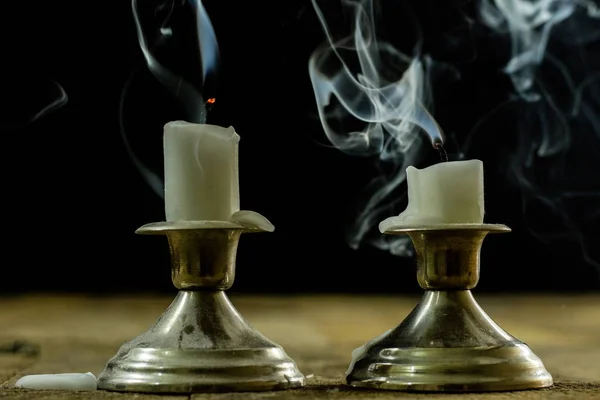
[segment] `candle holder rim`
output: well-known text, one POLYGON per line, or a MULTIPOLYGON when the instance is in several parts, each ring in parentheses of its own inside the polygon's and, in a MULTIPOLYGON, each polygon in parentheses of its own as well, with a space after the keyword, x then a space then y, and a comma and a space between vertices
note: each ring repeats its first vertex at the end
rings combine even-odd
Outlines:
POLYGON ((225 229, 230 230, 239 230, 244 233, 263 232, 269 232, 258 227, 251 227, 245 226, 229 221, 205 220, 191 221, 185 220, 187 221, 163 221, 145 224, 134 231, 137 234, 152 235, 159 235, 174 231, 197 230, 225 229))
POLYGON ((503 224, 488 224, 484 223, 480 224, 472 223, 446 223, 440 224, 398 225, 383 232, 384 234, 393 235, 409 234, 415 232, 449 231, 464 231, 468 230, 475 231, 483 231, 491 234, 496 233, 507 233, 513 231, 509 227, 503 224))

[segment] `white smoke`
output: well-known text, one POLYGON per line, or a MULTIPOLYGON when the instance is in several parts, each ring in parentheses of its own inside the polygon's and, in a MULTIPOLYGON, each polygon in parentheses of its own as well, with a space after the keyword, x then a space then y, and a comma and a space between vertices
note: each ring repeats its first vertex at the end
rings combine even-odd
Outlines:
POLYGON ((597 173, 600 167, 598 152, 600 148, 600 38, 600 10, 594 2, 583 0, 478 0, 479 19, 495 33, 509 39, 511 53, 503 71, 511 80, 516 96, 494 112, 505 118, 513 118, 518 135, 518 145, 506 160, 508 175, 521 189, 524 216, 532 233, 540 239, 548 242, 570 240, 578 243, 587 262, 600 267, 598 260, 591 252, 591 239, 598 239, 598 230, 600 202, 600 177, 597 173), (546 215, 541 222, 533 219, 532 214, 546 215))
POLYGON ((53 87, 55 91, 54 98, 52 101, 46 104, 32 115, 28 122, 31 123, 35 122, 49 114, 65 106, 68 102, 68 96, 64 88, 56 81, 52 81, 53 87))
MULTIPOLYGON (((507 40, 510 50, 503 71, 512 84, 512 94, 478 122, 460 146, 459 157, 470 154, 474 136, 489 136, 490 131, 482 132, 483 125, 498 118, 504 125, 513 120, 517 136, 516 148, 498 155, 508 178, 521 189, 524 219, 532 233, 542 241, 572 240, 580 244, 585 261, 599 266, 598 259, 591 254, 591 239, 599 240, 600 178, 594 171, 600 170, 600 29, 600 9, 596 3, 586 0, 476 0, 478 19, 465 18, 465 24, 471 26, 479 21, 496 35, 507 40)), ((349 154, 376 157, 385 172, 373 181, 362 209, 350 234, 352 248, 368 238, 368 233, 381 219, 399 211, 393 207, 404 199, 396 189, 405 181, 404 170, 408 165, 418 163, 423 142, 419 130, 425 130, 434 142, 440 130, 426 110, 432 104, 427 85, 433 63, 417 49, 411 58, 376 37, 372 1, 341 1, 353 17, 352 33, 345 39, 334 41, 320 8, 312 1, 328 41, 311 56, 309 68, 321 122, 327 136, 335 147, 349 154), (349 117, 363 122, 364 126, 347 129, 339 121, 349 117)), ((378 234, 374 244, 398 254, 406 254, 406 242, 388 243, 378 234)), ((505 144, 511 141, 507 137, 498 139, 505 144)))
MULTIPOLYGON (((132 0, 131 5, 139 44, 146 66, 159 83, 163 85, 181 105, 184 110, 186 120, 195 123, 205 123, 207 116, 206 100, 201 92, 207 76, 217 68, 219 59, 219 51, 215 33, 207 12, 201 0, 162 0, 157 4, 147 0, 141 0, 142 4, 137 0, 132 0), (186 26, 173 26, 173 18, 178 14, 182 14, 192 17, 194 22, 197 48, 188 48, 187 50, 197 52, 201 58, 197 73, 203 85, 194 85, 184 78, 183 74, 172 71, 164 63, 160 62, 155 53, 164 48, 171 46, 179 39, 184 39, 181 34, 177 35, 179 30, 187 34, 186 26), (152 17, 157 19, 160 14, 164 16, 159 20, 145 21, 141 16, 143 10, 156 10, 152 17)), ((125 132, 124 119, 124 108, 125 98, 136 75, 135 72, 126 83, 121 96, 120 113, 121 134, 128 153, 134 164, 143 177, 156 194, 164 198, 164 184, 159 175, 150 170, 136 155, 125 132)), ((193 58, 192 54, 187 59, 193 58)))
MULTIPOLYGON (((349 244, 355 249, 379 223, 383 219, 394 213, 394 205, 403 200, 397 189, 405 180, 405 167, 419 162, 420 150, 426 137, 434 144, 443 142, 442 131, 428 111, 431 101, 429 89, 430 60, 420 54, 418 47, 413 56, 408 56, 395 49, 391 44, 377 38, 375 24, 373 3, 369 0, 359 1, 346 0, 342 2, 353 18, 352 34, 340 40, 334 40, 322 11, 314 0, 313 4, 326 37, 326 42, 313 53, 309 61, 309 74, 312 82, 321 124, 327 137, 336 148, 350 155, 372 157, 388 171, 375 178, 367 188, 366 199, 349 234, 349 244)), ((398 255, 408 254, 410 250, 407 238, 401 236, 387 237, 377 234, 371 240, 374 245, 398 255)))

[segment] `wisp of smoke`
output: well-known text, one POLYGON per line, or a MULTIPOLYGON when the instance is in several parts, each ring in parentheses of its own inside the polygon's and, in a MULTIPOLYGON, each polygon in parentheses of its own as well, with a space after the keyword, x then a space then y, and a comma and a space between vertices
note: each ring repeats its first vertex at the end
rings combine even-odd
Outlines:
MULTIPOLYGON (((598 231, 600 212, 600 164, 599 159, 600 139, 600 10, 594 2, 583 0, 478 0, 479 19, 492 31, 509 39, 511 48, 510 57, 503 70, 511 80, 515 95, 507 104, 518 105, 516 113, 510 115, 515 122, 518 133, 518 146, 506 160, 509 177, 521 189, 523 212, 532 234, 545 241, 574 240, 580 245, 585 260, 600 269, 600 261, 591 252, 590 238, 600 239, 598 231), (534 213, 545 214, 541 221, 535 221, 529 216, 534 213), (550 230, 549 225, 557 222, 557 226, 550 230), (592 228, 596 233, 585 233, 592 228)), ((499 107, 495 113, 507 111, 508 107, 499 107)))
POLYGON ((413 57, 406 56, 388 43, 377 38, 375 27, 374 8, 371 0, 358 1, 344 0, 343 4, 353 17, 352 34, 340 40, 334 40, 324 16, 317 3, 313 0, 313 5, 327 39, 323 45, 315 50, 309 61, 309 71, 321 123, 330 142, 338 149, 350 155, 372 157, 385 172, 371 181, 367 188, 360 214, 356 217, 348 235, 349 245, 356 249, 361 242, 368 240, 378 248, 387 250, 396 255, 409 255, 411 249, 408 240, 403 236, 385 237, 379 234, 368 237, 380 221, 398 211, 393 208, 403 199, 397 189, 405 180, 405 168, 418 162, 426 133, 433 145, 444 142, 442 131, 428 110, 432 101, 429 89, 430 61, 428 57, 421 55, 418 46, 413 57))
POLYGON ((67 105, 69 101, 69 97, 66 90, 58 81, 37 75, 29 76, 25 79, 14 79, 14 74, 8 73, 8 82, 3 82, 3 93, 7 98, 11 98, 8 110, 4 110, 3 129, 10 131, 20 131, 27 128, 31 125, 42 121, 67 105))
MULTIPOLYGON (((140 13, 142 6, 138 4, 138 0, 132 0, 132 10, 139 44, 146 66, 151 73, 179 102, 184 109, 187 121, 195 123, 205 123, 207 115, 206 103, 200 88, 190 83, 180 74, 173 72, 159 61, 155 53, 163 48, 173 44, 177 39, 177 27, 171 25, 172 19, 176 13, 193 13, 194 17, 197 42, 201 65, 199 67, 203 86, 208 75, 217 68, 219 57, 218 47, 215 33, 207 12, 201 0, 173 0, 161 1, 155 8, 155 17, 163 12, 164 18, 159 21, 152 21, 156 28, 152 31, 144 27, 140 13)), ((164 198, 164 183, 158 174, 151 171, 135 154, 125 132, 124 121, 124 102, 136 74, 134 73, 126 83, 121 95, 120 110, 120 122, 122 138, 132 161, 145 180, 157 195, 164 198)), ((147 8, 154 6, 146 0, 143 5, 147 8)))
POLYGON ((58 82, 54 81, 52 83, 55 90, 54 99, 50 103, 46 104, 40 109, 32 115, 28 122, 28 123, 32 123, 57 110, 65 106, 68 102, 68 96, 66 92, 62 86, 58 82))

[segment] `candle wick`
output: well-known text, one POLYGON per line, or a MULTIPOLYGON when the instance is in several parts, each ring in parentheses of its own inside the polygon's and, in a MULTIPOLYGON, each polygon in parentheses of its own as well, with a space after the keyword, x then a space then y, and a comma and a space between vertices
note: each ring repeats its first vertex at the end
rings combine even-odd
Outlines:
POLYGON ((442 162, 448 162, 448 157, 447 153, 445 149, 441 143, 437 143, 436 142, 435 147, 439 154, 442 162))
POLYGON ((211 111, 212 108, 216 101, 216 99, 214 98, 210 98, 206 101, 205 105, 206 111, 207 113, 211 111))
POLYGON ((202 112, 201 110, 200 123, 202 124, 206 124, 207 122, 208 114, 211 110, 217 99, 213 98, 209 98, 204 105, 202 112))

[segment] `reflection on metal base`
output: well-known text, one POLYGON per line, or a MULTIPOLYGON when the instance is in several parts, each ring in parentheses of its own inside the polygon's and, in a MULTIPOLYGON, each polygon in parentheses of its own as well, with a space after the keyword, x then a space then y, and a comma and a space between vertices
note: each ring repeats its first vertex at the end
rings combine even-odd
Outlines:
POLYGON ((419 304, 399 326, 384 336, 360 349, 350 368, 348 383, 353 386, 395 390, 448 391, 481 391, 514 390, 546 387, 552 385, 552 379, 537 356, 524 344, 508 334, 492 321, 475 301, 469 290, 459 291, 427 291, 419 304))
POLYGON ((186 393, 278 390, 303 386, 306 378, 299 372, 295 363, 280 346, 272 342, 250 326, 230 302, 224 291, 233 284, 236 249, 239 236, 244 230, 240 227, 224 227, 203 222, 201 228, 189 223, 182 227, 175 224, 155 224, 141 228, 138 232, 149 234, 167 233, 171 250, 173 283, 180 291, 170 306, 149 330, 122 346, 115 356, 109 361, 98 379, 98 388, 112 391, 158 393, 186 393))
POLYGON ((178 393, 271 390, 302 386, 304 378, 282 348, 274 344, 247 324, 222 291, 180 291, 175 300, 153 327, 130 342, 126 343, 110 361, 99 378, 100 388, 109 390, 162 393, 178 393))
POLYGON ((399 326, 356 350, 346 378, 349 385, 357 387, 409 391, 431 391, 454 392, 481 391, 503 391, 542 388, 553 385, 553 380, 540 359, 523 343, 502 330, 484 311, 474 299, 470 290, 477 284, 479 275, 479 253, 482 242, 487 233, 510 231, 507 227, 500 225, 456 225, 458 226, 411 227, 387 233, 393 234, 408 233, 413 241, 417 255, 418 282, 426 291, 420 303, 399 326))

